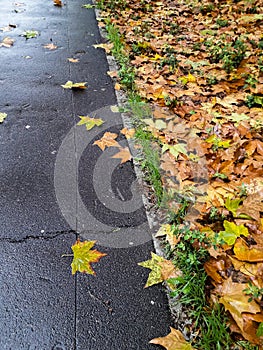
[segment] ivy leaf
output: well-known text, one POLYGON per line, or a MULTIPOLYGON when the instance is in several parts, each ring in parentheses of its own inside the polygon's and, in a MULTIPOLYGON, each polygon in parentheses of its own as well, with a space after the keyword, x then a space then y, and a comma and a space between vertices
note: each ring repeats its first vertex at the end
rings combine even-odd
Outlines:
POLYGON ((27 39, 34 38, 38 36, 39 34, 39 32, 37 31, 32 30, 28 30, 22 33, 24 34, 20 35, 23 36, 27 39))
POLYGON ((0 123, 3 123, 4 119, 8 116, 7 115, 6 113, 1 113, 0 111, 0 123))
POLYGON ((242 235, 247 236, 249 235, 248 229, 243 225, 236 225, 235 223, 225 220, 223 224, 225 231, 220 231, 219 234, 219 238, 226 242, 228 245, 232 245, 235 243, 236 239, 242 235))
POLYGON ((105 122, 102 119, 98 118, 92 118, 88 116, 80 116, 78 117, 82 119, 77 123, 78 127, 80 125, 86 125, 86 129, 89 130, 96 126, 100 126, 105 122))
POLYGON ((152 344, 160 345, 167 349, 168 350, 195 350, 191 345, 191 344, 186 341, 183 335, 180 331, 170 327, 171 332, 166 336, 153 339, 149 342, 152 344))
POLYGON ((80 242, 78 239, 75 244, 72 246, 72 250, 74 255, 73 260, 71 265, 72 269, 72 273, 73 275, 78 271, 84 273, 95 275, 95 271, 92 268, 90 264, 94 262, 99 262, 100 258, 108 254, 102 253, 96 250, 92 250, 93 247, 96 242, 97 241, 88 241, 80 242))
POLYGON ((225 205, 226 208, 231 212, 232 212, 232 213, 235 217, 237 214, 236 212, 239 207, 239 205, 241 201, 241 199, 235 199, 231 200, 229 196, 226 200, 225 205))
POLYGON ((86 82, 73 83, 72 81, 67 81, 64 85, 60 85, 65 89, 85 89, 88 87, 84 86, 88 83, 86 82))

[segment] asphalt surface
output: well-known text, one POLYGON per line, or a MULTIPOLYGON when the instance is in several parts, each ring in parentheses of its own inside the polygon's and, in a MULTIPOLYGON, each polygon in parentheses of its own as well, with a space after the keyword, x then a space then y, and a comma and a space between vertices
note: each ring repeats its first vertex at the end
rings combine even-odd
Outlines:
POLYGON ((18 3, 0 0, 0 28, 13 25, 9 32, 0 31, 0 42, 7 36, 15 40, 12 48, 0 47, 0 112, 9 114, 0 127, 0 287, 0 350, 8 350, 101 350, 162 349, 148 343, 150 339, 165 335, 169 332, 170 318, 165 293, 159 286, 143 289, 149 272, 136 264, 149 258, 153 248, 138 188, 134 185, 135 175, 131 161, 120 166, 118 159, 111 159, 115 149, 110 148, 103 152, 92 144, 107 131, 116 132, 120 143, 124 146, 126 142, 120 132, 122 121, 119 115, 112 112, 109 106, 117 104, 112 82, 107 74, 108 66, 104 50, 92 47, 101 42, 94 11, 82 8, 83 0, 67 1, 62 8, 54 6, 52 1, 28 0, 18 3), (98 249, 108 254, 94 266, 97 276, 83 275, 71 275, 71 258, 61 256, 71 253, 71 247, 79 234, 81 239, 97 239, 98 249), (101 128, 95 128, 90 132, 76 125, 81 114, 100 117, 106 121, 101 128), (76 82, 87 82, 87 89, 82 91, 65 90, 60 86, 69 80, 76 82), (27 30, 34 30, 40 32, 36 38, 26 40, 21 34, 27 30), (43 46, 54 42, 58 49, 52 51, 43 46), (68 62, 68 58, 80 59, 77 63, 68 62))

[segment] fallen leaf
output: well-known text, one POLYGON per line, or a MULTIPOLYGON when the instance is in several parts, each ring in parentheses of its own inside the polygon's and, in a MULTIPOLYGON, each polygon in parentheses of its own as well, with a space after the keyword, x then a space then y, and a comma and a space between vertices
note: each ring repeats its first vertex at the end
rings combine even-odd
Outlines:
POLYGON ((85 4, 80 7, 82 7, 87 9, 91 9, 95 8, 95 5, 91 4, 85 4))
POLYGON ((7 37, 3 39, 1 43, 0 41, 0 47, 4 47, 9 48, 12 46, 13 46, 14 42, 14 40, 8 37, 7 37))
POLYGON ((119 83, 115 83, 114 88, 114 89, 118 91, 121 90, 121 85, 119 83))
POLYGON ((131 160, 132 158, 132 156, 130 152, 128 147, 124 147, 126 148, 120 148, 120 151, 113 156, 111 157, 117 159, 121 159, 121 164, 131 160))
POLYGON ((232 212, 235 217, 237 215, 236 212, 239 207, 241 200, 242 199, 230 199, 230 197, 228 197, 225 203, 225 207, 231 212, 232 212))
POLYGON ((84 86, 88 83, 86 82, 74 83, 71 81, 67 81, 64 85, 60 85, 65 89, 85 89, 88 87, 84 86))
POLYGON ((151 253, 151 259, 143 262, 138 263, 138 265, 147 268, 151 270, 144 288, 146 288, 152 286, 152 285, 160 283, 171 278, 178 277, 181 273, 177 270, 175 268, 171 261, 167 260, 160 256, 152 252, 151 253))
POLYGON ((106 147, 120 147, 117 141, 115 140, 118 136, 117 134, 109 132, 106 132, 101 139, 94 142, 93 144, 98 146, 104 151, 106 147))
POLYGON ((131 128, 133 129, 129 129, 125 127, 126 128, 123 128, 120 132, 128 139, 129 139, 133 138, 135 133, 135 129, 131 128))
POLYGON ((191 345, 191 344, 186 341, 183 335, 180 331, 170 327, 170 331, 171 331, 167 336, 163 337, 155 338, 150 341, 151 344, 161 345, 162 346, 168 350, 195 350, 191 345))
POLYGON ((110 107, 111 111, 114 113, 119 113, 119 107, 116 105, 114 105, 110 107))
POLYGON ((53 0, 54 6, 62 7, 63 5, 62 1, 60 0, 53 0))
POLYGON ((43 46, 45 48, 50 50, 54 50, 57 49, 57 46, 52 43, 48 44, 47 44, 43 46))
POLYGON ((0 123, 3 123, 4 119, 8 116, 7 115, 6 113, 1 113, 0 111, 0 123))
POLYGON ((7 32, 11 31, 14 27, 14 26, 7 25, 9 26, 1 27, 0 30, 3 32, 7 32))
POLYGON ((71 265, 72 269, 72 273, 73 275, 78 271, 84 273, 95 275, 95 271, 92 268, 90 264, 94 262, 99 262, 100 258, 106 255, 105 253, 102 253, 96 250, 92 250, 93 247, 96 242, 97 241, 86 241, 82 242, 78 240, 77 240, 75 244, 72 246, 72 250, 74 255, 73 260, 71 265))
POLYGON ((113 44, 112 43, 108 44, 96 44, 92 46, 97 49, 97 48, 101 48, 105 50, 107 52, 105 53, 110 53, 113 47, 113 44))
POLYGON ((91 130, 93 127, 102 125, 105 122, 101 119, 97 118, 93 118, 86 116, 79 116, 80 120, 81 119, 77 124, 78 125, 86 125, 86 129, 89 130, 91 130))
POLYGON ((79 61, 79 59, 72 58, 68 58, 68 61, 72 63, 78 63, 79 61))
POLYGON ((20 35, 23 36, 27 39, 34 38, 38 36, 39 36, 39 32, 37 31, 32 30, 28 30, 24 32, 20 35))
POLYGON ((231 246, 232 245, 235 243, 236 239, 242 235, 246 236, 246 238, 249 234, 248 229, 243 225, 236 225, 235 223, 224 220, 223 227, 224 225, 225 231, 220 231, 219 234, 219 238, 221 239, 229 245, 231 246))
POLYGON ((180 240, 180 237, 176 237, 173 232, 172 227, 170 224, 163 224, 158 231, 155 236, 156 237, 160 237, 165 236, 166 240, 168 241, 171 246, 172 250, 175 247, 180 240))
POLYGON ((257 244, 258 245, 248 247, 246 243, 242 240, 238 239, 235 244, 234 249, 235 256, 238 260, 252 262, 263 262, 263 247, 257 244))
POLYGON ((228 310, 242 332, 244 327, 244 320, 241 314, 247 312, 247 313, 256 314, 260 312, 260 306, 253 300, 249 303, 249 296, 244 294, 243 290, 248 288, 248 284, 245 284, 232 282, 231 278, 226 279, 222 285, 221 292, 224 295, 219 299, 219 303, 223 304, 226 310, 228 310))

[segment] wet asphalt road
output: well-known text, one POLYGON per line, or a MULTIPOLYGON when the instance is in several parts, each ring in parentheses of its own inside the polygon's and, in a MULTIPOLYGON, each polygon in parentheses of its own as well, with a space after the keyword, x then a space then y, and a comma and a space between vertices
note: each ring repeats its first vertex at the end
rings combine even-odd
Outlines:
MULTIPOLYGON (((136 201, 132 200, 131 184, 135 177, 131 163, 120 166, 111 159, 111 148, 105 154, 91 144, 106 131, 119 132, 122 118, 107 107, 116 104, 116 99, 111 80, 107 74, 108 66, 104 51, 91 46, 101 42, 94 12, 80 7, 87 2, 81 0, 69 1, 61 8, 55 7, 52 1, 28 0, 18 3, 0 0, 0 26, 17 25, 9 32, 0 31, 0 43, 7 35, 16 41, 11 48, 0 47, 0 111, 9 115, 0 127, 0 287, 0 350, 103 350, 143 350, 160 348, 147 343, 153 338, 166 335, 169 330, 170 319, 165 295, 159 286, 143 289, 149 272, 136 264, 141 261, 148 259, 153 249, 139 193, 135 193, 136 201), (100 245, 98 249, 109 254, 95 265, 96 277, 87 275, 71 275, 71 257, 60 257, 71 252, 71 245, 76 241, 76 232, 80 233, 81 239, 96 239, 100 245), (105 120, 105 127, 88 132, 82 127, 75 127, 80 115, 86 115, 91 113, 105 120), (60 85, 69 80, 76 82, 86 81, 88 88, 84 91, 64 90, 60 85), (36 38, 27 40, 20 35, 26 30, 37 30, 40 35, 36 38), (43 46, 50 43, 57 45, 57 50, 47 50, 43 46), (79 59, 78 63, 68 62, 69 57, 79 59)), ((120 134, 117 140, 125 146, 125 141, 120 134)))

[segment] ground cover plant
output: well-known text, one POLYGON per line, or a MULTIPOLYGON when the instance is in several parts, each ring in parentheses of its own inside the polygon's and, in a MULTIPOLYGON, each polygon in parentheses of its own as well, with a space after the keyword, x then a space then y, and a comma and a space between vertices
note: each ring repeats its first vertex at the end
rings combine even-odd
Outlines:
MULTIPOLYGON (((116 88, 127 89, 132 108, 136 105, 143 109, 147 103, 152 113, 143 113, 138 119, 135 114, 136 136, 157 152, 159 158, 154 167, 162 185, 158 202, 165 212, 157 234, 162 240, 167 260, 174 263, 174 270, 170 269, 170 275, 163 272, 166 263, 153 255, 151 260, 140 265, 152 269, 146 287, 165 280, 170 289, 171 296, 180 303, 189 316, 191 321, 184 325, 177 324, 178 331, 172 328, 168 337, 153 339, 152 343, 159 344, 168 349, 262 349, 263 322, 262 303, 263 280, 262 276, 263 252, 262 232, 263 228, 263 182, 262 178, 263 140, 263 54, 263 7, 261 1, 179 1, 120 1, 102 0, 96 4, 101 8, 100 25, 107 28, 113 47, 111 51, 121 61, 116 88), (155 168, 159 160, 159 169, 155 168)), ((143 165, 147 164, 147 153, 143 165)))

